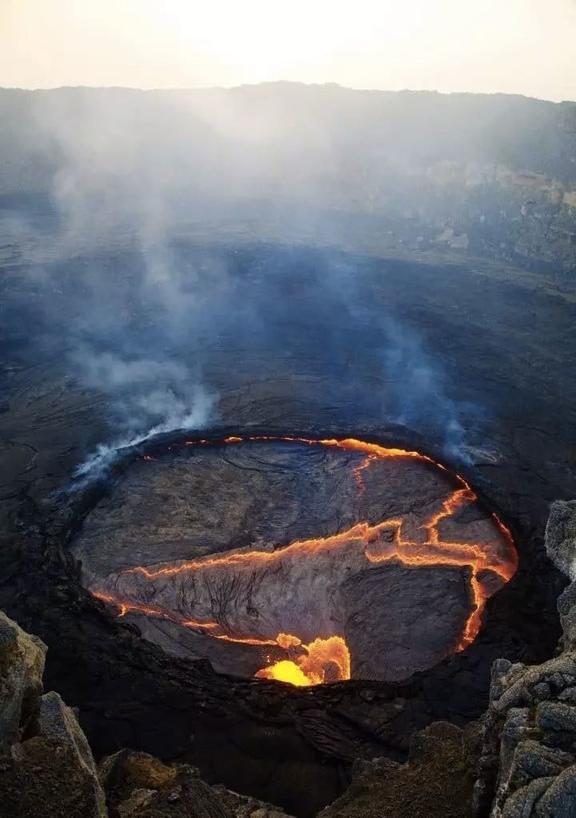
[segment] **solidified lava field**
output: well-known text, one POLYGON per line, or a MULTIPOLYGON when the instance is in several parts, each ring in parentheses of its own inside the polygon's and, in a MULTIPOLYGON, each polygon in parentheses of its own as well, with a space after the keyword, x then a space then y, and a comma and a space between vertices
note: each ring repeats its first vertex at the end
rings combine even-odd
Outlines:
POLYGON ((232 436, 219 441, 189 440, 137 457, 118 486, 89 513, 72 550, 83 566, 83 580, 92 593, 169 652, 190 657, 206 657, 218 672, 280 680, 301 686, 353 679, 400 681, 471 645, 480 630, 485 602, 513 576, 518 561, 511 535, 496 515, 482 508, 469 484, 424 454, 353 439, 312 439, 284 437, 232 436))

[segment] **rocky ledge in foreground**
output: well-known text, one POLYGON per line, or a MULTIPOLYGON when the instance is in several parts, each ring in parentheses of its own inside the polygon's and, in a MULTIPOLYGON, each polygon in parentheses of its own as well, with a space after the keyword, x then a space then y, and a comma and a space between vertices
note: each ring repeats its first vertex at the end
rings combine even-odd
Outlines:
POLYGON ((563 631, 559 655, 541 665, 528 667, 501 659, 493 664, 489 707, 484 719, 483 747, 475 796, 475 813, 481 816, 489 814, 491 818, 574 818, 576 814, 576 501, 558 501, 552 504, 546 531, 546 547, 549 558, 572 580, 559 598, 558 605, 563 631))
POLYGON ((0 611, 0 818, 141 818, 290 818, 280 809, 229 791, 222 787, 211 787, 201 780, 196 770, 186 765, 168 766, 147 754, 124 750, 104 758, 97 767, 85 736, 72 709, 67 707, 57 692, 41 693, 46 647, 37 637, 27 634, 0 611))

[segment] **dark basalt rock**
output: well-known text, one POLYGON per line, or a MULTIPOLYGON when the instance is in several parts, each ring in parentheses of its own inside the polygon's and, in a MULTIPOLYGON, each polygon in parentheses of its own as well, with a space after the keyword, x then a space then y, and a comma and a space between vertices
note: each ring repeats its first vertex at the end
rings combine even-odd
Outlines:
POLYGON ((42 689, 42 679, 46 650, 46 646, 37 638, 24 633, 17 625, 0 612, 0 752, 7 752, 12 744, 18 740, 36 711, 39 696, 42 689))
MULTIPOLYGON (((530 667, 501 660, 494 664, 489 708, 484 718, 483 749, 475 798, 476 814, 514 818, 547 818, 573 815, 576 795, 576 664, 571 626, 574 616, 568 605, 574 586, 573 582, 561 597, 562 619, 568 626, 563 639, 564 650, 560 655, 540 665, 530 667)), ((546 549, 552 559, 573 577, 573 558, 576 553, 576 503, 559 501, 552 506, 546 532, 546 549)))
POLYGON ((444 818, 470 818, 472 811, 472 795, 479 749, 479 726, 473 723, 464 730, 443 722, 433 724, 415 736, 411 744, 409 760, 406 764, 395 764, 386 758, 354 766, 352 784, 339 799, 320 813, 318 818, 424 818, 438 816, 444 818))
POLYGON ((462 567, 437 566, 416 568, 395 563, 391 563, 354 575, 344 585, 342 591, 347 618, 345 632, 353 657, 360 657, 352 667, 352 677, 366 679, 378 678, 384 666, 388 669, 387 678, 402 680, 410 677, 415 671, 432 667, 456 648, 473 605, 469 582, 470 570, 462 567))
POLYGON ((576 802, 576 766, 563 770, 550 784, 536 805, 535 818, 570 818, 574 815, 574 811, 576 802))
POLYGON ((106 793, 109 818, 210 818, 291 818, 283 810, 256 799, 240 795, 221 786, 211 787, 201 780, 198 770, 186 765, 168 766, 148 754, 123 750, 104 759, 99 768, 100 781, 106 793))
POLYGON ((73 712, 54 691, 42 695, 42 678, 46 648, 37 638, 27 634, 0 611, 0 688, 5 695, 0 696, 0 818, 24 818, 46 816, 57 818, 107 818, 103 792, 97 777, 96 768, 90 748, 73 712))

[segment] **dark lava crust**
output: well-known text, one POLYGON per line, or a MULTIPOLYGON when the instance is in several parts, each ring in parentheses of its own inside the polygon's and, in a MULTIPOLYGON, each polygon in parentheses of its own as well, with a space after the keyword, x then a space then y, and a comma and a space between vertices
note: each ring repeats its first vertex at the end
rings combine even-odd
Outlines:
MULTIPOLYGON (((385 449, 360 441, 311 441, 302 436, 235 436, 214 443, 185 441, 136 459, 111 493, 90 512, 71 548, 82 564, 84 584, 105 602, 125 604, 125 618, 140 628, 144 637, 171 653, 189 658, 208 658, 216 671, 250 677, 276 661, 296 658, 274 643, 279 633, 292 634, 306 644, 336 636, 344 640, 350 652, 352 678, 399 682, 434 666, 457 649, 475 607, 470 566, 476 562, 473 546, 483 555, 486 594, 491 595, 515 572, 515 551, 491 515, 469 496, 449 511, 444 507, 463 491, 463 482, 424 457, 388 456, 385 449), (362 533, 357 524, 373 527, 372 534, 362 533), (409 562, 418 553, 425 563, 409 562), (458 564, 465 552, 470 564, 458 564), (432 564, 436 553, 445 564, 432 564), (228 637, 261 641, 228 641, 228 637), (435 547, 433 533, 443 545, 435 547)), ((340 666, 322 664, 332 681, 349 678, 345 658, 340 666)))
MULTIPOLYGON (((488 602, 483 629, 472 646, 405 683, 351 682, 301 689, 255 679, 242 679, 215 673, 207 662, 173 658, 140 637, 137 627, 119 621, 80 585, 80 568, 67 548, 86 516, 137 456, 158 453, 182 437, 169 435, 120 453, 107 477, 79 491, 59 496, 42 508, 28 499, 19 520, 19 552, 4 564, 0 606, 49 645, 46 682, 80 710, 81 721, 97 754, 109 753, 126 746, 151 752, 169 760, 186 760, 198 766, 206 778, 278 803, 300 816, 311 815, 343 790, 353 758, 384 755, 404 759, 411 733, 435 720, 444 719, 461 724, 480 715, 486 704, 491 662, 499 656, 535 663, 547 657, 559 634, 553 607, 559 581, 541 553, 537 529, 511 517, 502 501, 496 510, 512 528, 520 554, 520 567, 514 579, 488 602)), ((394 428, 389 435, 369 436, 372 442, 425 450, 421 441, 394 428)), ((491 484, 464 473, 491 511, 495 506, 491 484)), ((215 440, 243 431, 224 427, 202 437, 215 440)), ((286 429, 262 428, 249 430, 250 434, 286 435, 286 429)), ((340 430, 338 437, 359 436, 340 430)), ((302 430, 289 430, 294 437, 303 435, 302 430)))

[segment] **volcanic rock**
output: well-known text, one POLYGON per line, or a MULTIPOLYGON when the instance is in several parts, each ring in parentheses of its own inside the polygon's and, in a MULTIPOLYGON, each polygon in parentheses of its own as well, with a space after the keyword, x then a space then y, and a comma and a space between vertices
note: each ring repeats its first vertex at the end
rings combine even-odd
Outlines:
POLYGON ((106 818, 104 796, 97 779, 94 769, 79 761, 78 752, 67 743, 63 743, 38 735, 28 739, 21 744, 13 746, 10 757, 3 757, 0 775, 0 817, 5 818, 34 818, 42 816, 53 818, 106 818))
POLYGON ((46 647, 41 640, 24 632, 19 626, 0 611, 0 752, 6 752, 18 739, 36 710, 42 690, 42 676, 44 669, 46 647))
POLYGON ((80 727, 72 709, 65 705, 58 693, 52 691, 42 696, 35 728, 37 734, 46 740, 68 750, 75 757, 75 766, 84 767, 89 774, 94 774, 96 769, 90 748, 83 732, 80 727))
MULTIPOLYGON (((565 629, 564 652, 557 657, 537 666, 527 667, 502 660, 494 664, 490 706, 484 719, 483 750, 475 797, 476 808, 482 816, 488 812, 495 818, 566 818, 575 814, 576 792, 576 656, 574 648, 572 627, 576 617, 576 583, 572 582, 558 601, 565 629)), ((552 506, 546 532, 546 549, 549 556, 573 579, 576 556, 576 502, 555 502, 552 506)))
POLYGON ((188 818, 192 816, 199 818, 235 818, 233 813, 223 802, 213 789, 200 779, 195 771, 182 769, 176 772, 173 781, 157 788, 152 789, 135 787, 126 799, 118 803, 109 800, 110 816, 121 818, 188 818))
POLYGON ((253 798, 235 793, 221 786, 209 786, 200 779, 198 770, 187 765, 170 766, 145 753, 123 750, 101 761, 99 770, 100 780, 105 790, 110 818, 128 818, 132 816, 151 818, 227 818, 291 818, 280 809, 253 798))
POLYGON ((576 516, 576 501, 556 501, 551 505, 549 518, 546 529, 546 549, 549 557, 572 581, 559 597, 557 604, 563 631, 563 643, 567 649, 576 649, 576 581, 576 516))
POLYGON ((511 795, 502 808, 501 812, 493 812, 494 816, 498 815, 502 818, 530 818, 537 815, 535 809, 538 801, 546 791, 554 779, 552 778, 543 778, 532 781, 527 785, 519 789, 511 795))
POLYGON ((432 666, 455 650, 473 606, 469 584, 470 571, 465 567, 436 566, 415 568, 396 562, 391 562, 357 574, 346 581, 342 588, 342 597, 347 616, 345 632, 353 660, 352 677, 368 679, 383 677, 392 680, 406 679, 415 672, 432 666))
POLYGON ((566 732, 576 735, 576 708, 560 702, 552 701, 546 701, 538 704, 536 714, 536 722, 541 731, 566 732))
POLYGON ((576 801, 576 764, 559 773, 548 787, 543 795, 537 803, 535 814, 537 818, 573 818, 575 813, 576 801))
POLYGON ((573 758, 570 754, 555 748, 548 747, 533 739, 520 740, 514 749, 511 764, 511 773, 510 777, 513 781, 514 786, 521 786, 536 778, 555 776, 572 763, 573 758))
POLYGON ((549 557, 565 575, 569 577, 572 581, 576 580, 576 501, 559 501, 552 503, 546 529, 546 550, 549 557))
MULTIPOLYGON (((134 789, 128 798, 117 805, 117 814, 121 818, 186 818, 193 816, 197 818, 291 818, 280 809, 248 797, 243 797, 222 788, 210 787, 199 778, 197 771, 192 768, 179 768, 172 784, 156 790, 134 789)), ((116 815, 113 805, 110 809, 111 818, 116 815)))
POLYGON ((126 799, 134 789, 146 790, 156 790, 173 783, 177 773, 175 768, 166 765, 148 754, 125 749, 103 759, 99 766, 99 778, 106 791, 108 804, 113 803, 118 803, 126 799))
POLYGON ((478 725, 474 723, 463 730, 447 723, 437 722, 415 736, 412 740, 409 763, 401 765, 383 759, 356 767, 352 783, 344 795, 320 813, 318 818, 415 818, 430 818, 435 815, 444 818, 470 818, 472 797, 479 747, 478 725))
POLYGON ((40 696, 46 649, 40 640, 23 632, 16 624, 0 613, 1 660, 0 665, 0 717, 2 748, 0 756, 0 818, 27 818, 45 816, 52 818, 106 818, 104 795, 99 783, 91 750, 72 710, 65 705, 59 695, 53 692, 40 696))

